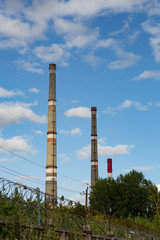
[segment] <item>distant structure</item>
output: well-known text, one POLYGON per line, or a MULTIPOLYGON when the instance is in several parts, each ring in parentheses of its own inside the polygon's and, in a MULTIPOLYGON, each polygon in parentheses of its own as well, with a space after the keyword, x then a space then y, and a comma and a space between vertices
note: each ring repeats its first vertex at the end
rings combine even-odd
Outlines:
POLYGON ((97 108, 95 107, 91 107, 91 186, 92 188, 95 184, 98 178, 98 161, 97 144, 97 108))
POLYGON ((49 91, 48 110, 48 123, 47 142, 47 154, 46 173, 46 180, 45 193, 48 194, 53 195, 54 200, 51 200, 46 194, 46 200, 45 198, 46 203, 52 203, 57 201, 57 153, 56 134, 57 136, 56 129, 56 64, 49 64, 49 91))
POLYGON ((108 178, 112 178, 112 160, 113 159, 109 158, 107 160, 107 168, 108 178))

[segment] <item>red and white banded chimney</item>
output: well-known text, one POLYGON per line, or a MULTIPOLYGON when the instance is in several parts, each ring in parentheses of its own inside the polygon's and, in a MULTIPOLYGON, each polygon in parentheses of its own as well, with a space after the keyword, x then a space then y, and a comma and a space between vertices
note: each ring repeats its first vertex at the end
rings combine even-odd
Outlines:
POLYGON ((107 168, 108 178, 112 178, 112 160, 113 159, 109 158, 107 160, 107 168))
POLYGON ((49 204, 51 204, 57 201, 57 148, 56 144, 57 146, 56 134, 57 136, 56 129, 56 64, 49 64, 49 91, 48 110, 48 123, 47 142, 47 154, 46 173, 46 182, 45 193, 52 195, 53 196, 52 200, 47 194, 46 197, 45 202, 49 204))
POLYGON ((97 142, 97 108, 95 107, 91 107, 91 187, 93 187, 98 179, 98 159, 97 142))

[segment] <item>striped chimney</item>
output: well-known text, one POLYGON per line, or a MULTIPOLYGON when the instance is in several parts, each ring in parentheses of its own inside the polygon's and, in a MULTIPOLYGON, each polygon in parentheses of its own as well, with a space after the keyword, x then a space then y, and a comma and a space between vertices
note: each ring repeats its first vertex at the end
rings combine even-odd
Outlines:
POLYGON ((107 166, 108 178, 112 178, 112 160, 113 159, 109 158, 107 160, 107 166))
POLYGON ((91 186, 92 188, 95 184, 98 178, 98 161, 97 144, 97 116, 96 111, 97 113, 97 108, 95 107, 91 107, 91 186))
POLYGON ((48 123, 47 142, 47 155, 46 174, 46 182, 45 193, 53 196, 53 199, 50 198, 46 196, 45 202, 50 204, 57 201, 57 154, 56 137, 57 133, 56 132, 56 64, 49 64, 49 91, 48 110, 48 123))

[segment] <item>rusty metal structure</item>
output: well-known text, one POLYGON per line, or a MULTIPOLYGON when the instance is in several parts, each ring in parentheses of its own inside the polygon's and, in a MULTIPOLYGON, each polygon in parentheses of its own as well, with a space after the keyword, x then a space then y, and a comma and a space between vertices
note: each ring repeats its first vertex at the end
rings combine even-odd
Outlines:
POLYGON ((98 158, 97 141, 97 108, 95 107, 91 107, 91 186, 92 188, 95 184, 98 178, 98 158))
MULTIPOLYGON (((57 142, 56 135, 57 137, 56 126, 56 65, 54 64, 49 64, 49 90, 48 109, 48 123, 47 142, 47 155, 46 174, 46 183, 45 192, 50 195, 54 195, 52 200, 56 202, 57 198, 57 142)), ((46 202, 47 203, 52 203, 50 198, 49 200, 46 194, 46 202)))

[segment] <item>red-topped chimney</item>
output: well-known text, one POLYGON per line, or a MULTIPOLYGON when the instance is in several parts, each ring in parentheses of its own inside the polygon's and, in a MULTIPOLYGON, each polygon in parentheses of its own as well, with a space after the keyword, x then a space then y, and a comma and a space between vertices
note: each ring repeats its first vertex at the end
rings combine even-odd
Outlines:
POLYGON ((107 168, 108 178, 112 178, 112 160, 113 159, 109 158, 107 160, 107 168))

